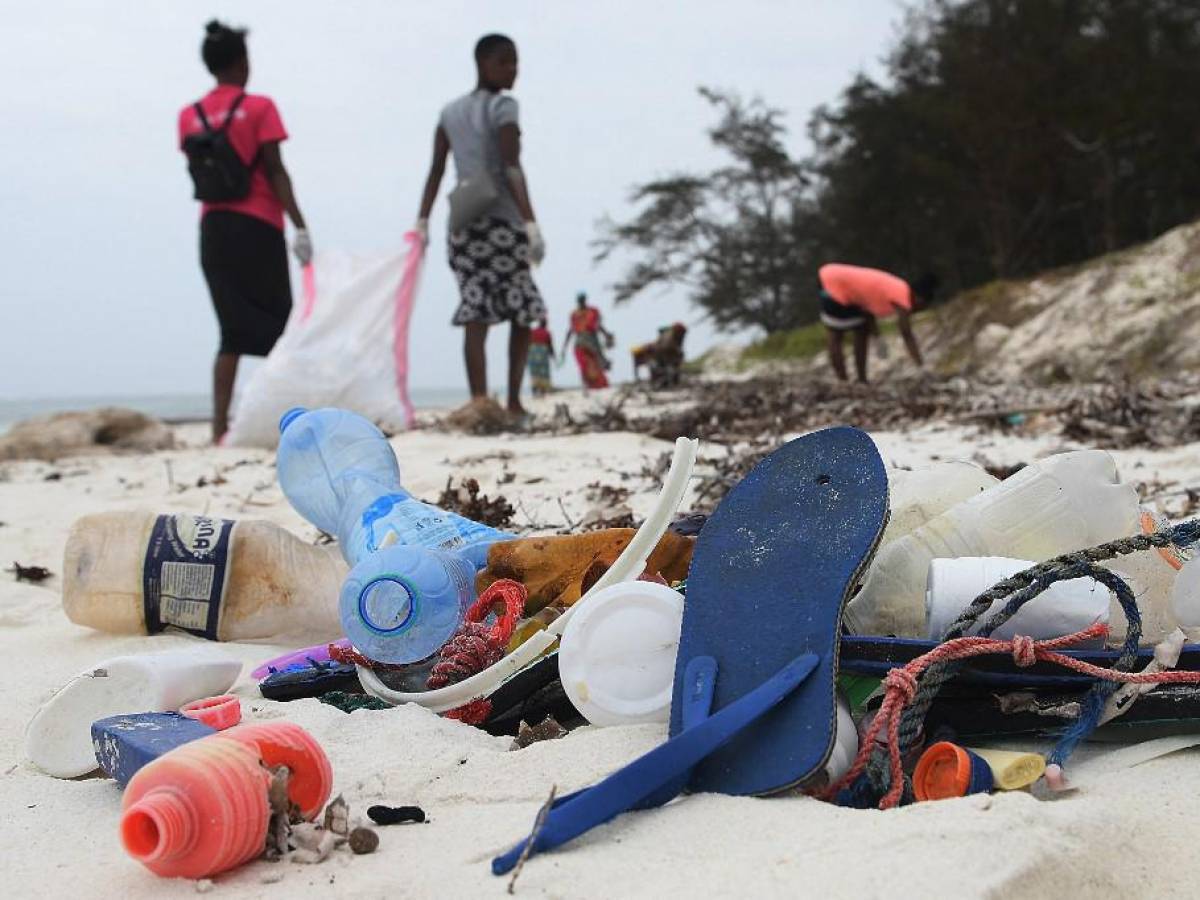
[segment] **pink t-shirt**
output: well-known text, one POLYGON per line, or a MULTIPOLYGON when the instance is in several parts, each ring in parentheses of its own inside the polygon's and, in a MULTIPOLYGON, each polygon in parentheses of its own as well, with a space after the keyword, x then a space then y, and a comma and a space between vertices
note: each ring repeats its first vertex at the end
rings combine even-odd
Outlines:
MULTIPOLYGON (((270 184, 258 154, 263 143, 284 141, 288 136, 274 102, 266 96, 246 94, 228 130, 229 140, 246 165, 254 164, 249 192, 245 198, 236 201, 202 204, 201 216, 213 210, 228 210, 256 217, 282 230, 284 211, 270 184)), ((232 85, 219 85, 199 101, 211 127, 218 128, 223 124, 230 108, 243 89, 232 85)), ((193 104, 189 104, 180 111, 178 119, 178 135, 180 147, 186 135, 204 130, 193 104)))
POLYGON ((887 272, 876 269, 842 264, 826 264, 819 269, 819 279, 822 287, 837 303, 861 309, 878 318, 885 318, 895 314, 897 306, 905 310, 912 310, 911 288, 906 281, 887 272))

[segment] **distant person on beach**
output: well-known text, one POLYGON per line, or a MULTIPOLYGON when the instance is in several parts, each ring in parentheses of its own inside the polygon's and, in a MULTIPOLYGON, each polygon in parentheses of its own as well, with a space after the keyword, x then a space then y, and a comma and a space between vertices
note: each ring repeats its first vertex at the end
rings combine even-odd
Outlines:
POLYGON ((530 345, 530 328, 547 314, 531 275, 531 264, 541 263, 546 248, 535 218, 520 157, 522 133, 518 121, 518 103, 509 93, 519 73, 516 43, 506 36, 491 33, 478 40, 474 50, 477 78, 475 89, 444 106, 434 136, 433 156, 418 214, 417 231, 428 241, 428 219, 443 177, 447 155, 453 153, 458 183, 449 196, 449 262, 458 282, 461 300, 451 322, 465 327, 464 354, 472 403, 488 398, 485 347, 489 326, 510 321, 507 409, 514 415, 524 416, 519 396, 530 345))
POLYGON ((614 343, 614 336, 602 326, 600 310, 588 304, 586 293, 580 292, 576 299, 576 308, 571 315, 570 326, 564 341, 562 353, 564 357, 572 337, 575 341, 575 356, 585 390, 609 387, 609 383, 606 374, 611 365, 604 352, 604 347, 611 348, 614 343), (602 336, 604 340, 604 346, 600 345, 602 336))
POLYGON ((910 313, 931 300, 936 281, 931 275, 924 276, 913 286, 897 276, 877 269, 841 264, 826 264, 819 269, 820 320, 825 327, 829 360, 838 378, 843 381, 848 380, 844 351, 844 336, 851 332, 857 380, 866 384, 869 340, 872 335, 879 337, 878 319, 896 316, 898 328, 911 357, 918 367, 923 366, 922 355, 911 326, 910 313))
POLYGON ((313 249, 279 146, 288 136, 273 100, 245 91, 250 72, 245 30, 233 29, 215 20, 208 23, 200 55, 217 85, 197 102, 186 105, 177 116, 180 147, 187 156, 197 199, 201 201, 200 249, 201 263, 219 323, 220 343, 213 370, 213 441, 217 443, 227 430, 229 411, 240 355, 266 356, 282 332, 291 309, 291 291, 284 230, 285 211, 296 229, 292 249, 302 266, 309 263, 313 249))
POLYGON ((552 335, 548 327, 547 317, 542 317, 535 328, 531 331, 528 365, 531 381, 532 392, 535 397, 545 396, 553 390, 551 375, 551 363, 555 356, 552 335))

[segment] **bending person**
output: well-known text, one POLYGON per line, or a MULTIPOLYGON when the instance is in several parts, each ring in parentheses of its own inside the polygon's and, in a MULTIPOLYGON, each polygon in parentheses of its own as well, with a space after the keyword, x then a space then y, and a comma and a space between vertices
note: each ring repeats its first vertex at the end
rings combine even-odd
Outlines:
POLYGON ((488 393, 485 348, 489 326, 510 321, 507 406, 510 413, 524 415, 519 396, 530 344, 530 328, 547 314, 529 267, 542 261, 546 247, 536 223, 520 159, 521 141, 517 102, 507 91, 513 87, 519 70, 516 44, 504 35, 488 34, 475 44, 476 88, 443 107, 435 133, 433 156, 418 214, 417 229, 427 241, 429 216, 443 177, 447 155, 453 153, 459 183, 450 195, 449 258, 460 289, 460 303, 451 323, 464 327, 464 356, 472 400, 486 399, 488 393))
POLYGON ((858 382, 867 383, 867 363, 870 336, 879 334, 877 320, 896 315, 898 327, 910 356, 918 366, 923 366, 922 355, 911 326, 911 312, 927 303, 931 299, 936 280, 931 276, 924 276, 915 287, 897 276, 877 269, 841 264, 826 264, 819 269, 820 320, 825 327, 829 360, 838 379, 848 381, 844 352, 844 337, 849 332, 852 336, 856 374, 858 382))

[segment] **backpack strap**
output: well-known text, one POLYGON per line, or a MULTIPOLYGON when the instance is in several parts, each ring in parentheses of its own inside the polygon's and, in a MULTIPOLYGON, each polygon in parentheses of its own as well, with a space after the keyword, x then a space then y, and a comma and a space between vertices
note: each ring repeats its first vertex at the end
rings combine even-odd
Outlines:
POLYGON ((214 131, 223 132, 227 131, 229 126, 232 121, 237 110, 247 95, 243 92, 234 101, 229 109, 223 122, 219 129, 213 129, 205 113, 201 102, 197 101, 193 106, 201 124, 205 131, 214 131))
POLYGON ((192 106, 202 126, 205 131, 210 131, 212 130, 211 126, 203 109, 201 102, 198 101, 192 106))
POLYGON ((240 105, 247 96, 243 91, 233 102, 228 111, 220 129, 219 130, 223 132, 227 131, 240 105))

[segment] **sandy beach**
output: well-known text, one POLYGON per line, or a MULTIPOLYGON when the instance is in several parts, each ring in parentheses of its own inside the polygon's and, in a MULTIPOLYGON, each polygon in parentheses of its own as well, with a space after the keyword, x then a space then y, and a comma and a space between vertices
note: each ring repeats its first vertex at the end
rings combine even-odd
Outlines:
MULTIPOLYGON (((223 645, 247 664, 235 688, 250 722, 285 718, 309 729, 329 753, 339 791, 359 818, 370 804, 421 805, 430 821, 379 829, 381 847, 369 857, 340 852, 319 866, 257 861, 206 883, 159 879, 125 856, 117 839, 120 791, 107 779, 58 780, 39 773, 22 755, 22 730, 37 706, 71 675, 112 655, 169 648, 192 640, 182 636, 114 637, 70 624, 62 613, 59 572, 67 527, 81 514, 112 509, 187 511, 274 521, 310 541, 316 531, 294 513, 276 485, 270 451, 205 447, 203 426, 176 427, 179 449, 148 454, 73 457, 54 462, 18 461, 0 464, 0 559, 49 567, 57 576, 39 585, 0 581, 0 648, 7 662, 10 712, 0 731, 0 758, 6 814, 0 824, 10 896, 178 897, 203 891, 226 897, 316 897, 501 896, 507 881, 491 876, 489 858, 525 834, 553 784, 562 794, 593 782, 663 740, 664 726, 582 727, 561 739, 510 752, 510 742, 414 707, 346 714, 311 699, 282 704, 261 699, 248 670, 288 646, 236 643, 223 645)), ((857 897, 889 896, 1044 897, 1071 889, 1090 897, 1137 897, 1179 893, 1177 879, 1193 860, 1190 836, 1200 822, 1189 793, 1200 781, 1191 751, 1128 770, 1058 800, 1041 800, 1022 792, 915 805, 887 813, 841 809, 803 797, 755 799, 707 795, 688 796, 656 811, 628 814, 561 850, 532 859, 515 886, 518 895, 556 897, 790 896, 857 897)), ((514 521, 552 530, 587 513, 589 482, 630 487, 633 513, 644 516, 658 487, 640 472, 671 444, 631 433, 479 437, 422 429, 392 439, 408 487, 417 497, 435 498, 449 475, 476 477, 485 493, 502 493, 519 509, 514 521)), ((888 465, 911 466, 937 459, 983 457, 1008 466, 1069 446, 1056 437, 1020 438, 934 424, 874 436, 888 465)), ((1185 481, 1200 468, 1200 444, 1163 451, 1119 451, 1114 454, 1126 480, 1185 481)), ((576 409, 605 402, 600 395, 571 401, 576 409)), ((1081 768, 1095 752, 1080 753, 1081 768)))

